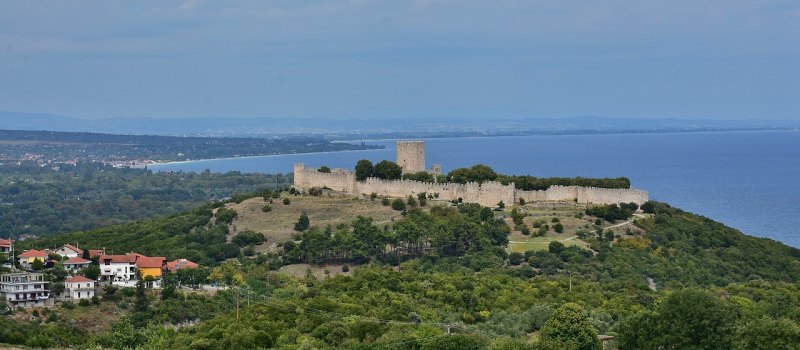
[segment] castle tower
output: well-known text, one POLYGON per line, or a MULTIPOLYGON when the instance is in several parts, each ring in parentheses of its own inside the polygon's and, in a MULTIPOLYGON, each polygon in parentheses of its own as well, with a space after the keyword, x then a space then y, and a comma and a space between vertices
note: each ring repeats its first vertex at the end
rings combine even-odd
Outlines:
POLYGON ((402 167, 404 173, 414 173, 426 171, 424 141, 398 141, 396 144, 396 153, 397 159, 396 163, 402 167))

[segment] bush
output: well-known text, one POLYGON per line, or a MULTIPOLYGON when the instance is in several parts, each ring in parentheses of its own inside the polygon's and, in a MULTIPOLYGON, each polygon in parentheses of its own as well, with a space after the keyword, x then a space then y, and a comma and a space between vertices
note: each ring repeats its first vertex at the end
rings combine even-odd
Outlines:
POLYGON ((90 301, 87 299, 81 299, 78 304, 79 306, 84 307, 88 307, 90 305, 90 301))
POLYGON ((391 205, 392 209, 399 211, 402 211, 406 209, 406 205, 404 201, 398 197, 391 202, 391 205))
POLYGON ((559 233, 563 233, 564 231, 564 225, 559 222, 555 224, 554 227, 555 232, 559 233))
POLYGON ((551 222, 554 223, 559 223, 560 221, 561 220, 557 217, 555 217, 551 219, 551 222))
POLYGON ((266 241, 265 236, 261 233, 256 232, 248 230, 236 234, 232 239, 232 242, 237 245, 241 247, 247 246, 249 245, 260 244, 266 241))
POLYGON ((522 225, 520 229, 520 230, 522 234, 527 236, 531 234, 531 232, 530 228, 526 225, 522 225))
POLYGON ((520 265, 524 257, 524 255, 520 253, 516 252, 513 252, 509 254, 509 263, 512 265, 520 265))
POLYGON ((505 208, 505 203, 503 201, 499 201, 501 202, 498 202, 497 206, 500 208, 505 208))
POLYGON ((216 213, 217 222, 219 223, 230 224, 238 215, 238 214, 234 209, 226 208, 219 208, 216 213))
POLYGON ((272 207, 268 204, 265 205, 261 208, 262 212, 270 212, 272 211, 272 207))
POLYGON ((350 268, 348 264, 344 264, 342 267, 342 271, 345 272, 349 272, 350 268))
POLYGON ((388 206, 392 203, 391 202, 388 198, 384 197, 383 199, 382 197, 381 204, 384 206, 388 206))
POLYGON ((525 199, 524 198, 520 198, 519 200, 519 204, 521 205, 525 205, 526 203, 525 199))
POLYGON ((286 205, 290 205, 291 202, 289 198, 284 198, 283 200, 283 204, 286 205))
POLYGON ((410 195, 407 199, 407 202, 408 206, 412 207, 416 207, 417 205, 417 201, 411 196, 410 195))
POLYGON ((373 201, 377 198, 377 193, 373 192, 370 195, 370 200, 373 201))

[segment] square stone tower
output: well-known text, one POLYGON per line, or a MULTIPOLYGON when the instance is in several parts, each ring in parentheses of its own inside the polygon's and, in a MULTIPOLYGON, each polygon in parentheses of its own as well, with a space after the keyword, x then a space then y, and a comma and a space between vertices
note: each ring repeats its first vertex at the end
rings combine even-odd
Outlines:
POLYGON ((396 155, 397 159, 396 163, 402 167, 404 173, 414 173, 426 171, 425 152, 424 141, 398 141, 396 144, 396 155))

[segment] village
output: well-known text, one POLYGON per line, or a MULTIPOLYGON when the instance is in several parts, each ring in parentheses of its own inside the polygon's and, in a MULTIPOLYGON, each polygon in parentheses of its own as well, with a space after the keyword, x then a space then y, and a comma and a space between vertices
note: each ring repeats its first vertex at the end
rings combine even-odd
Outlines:
MULTIPOLYGON (((81 249, 77 245, 65 244, 59 248, 40 250, 32 249, 24 251, 14 256, 14 241, 9 239, 0 239, 0 256, 7 257, 7 263, 0 266, 4 270, 10 270, 10 272, 0 274, 0 293, 8 308, 50 307, 62 302, 80 303, 97 302, 99 293, 107 287, 117 288, 134 287, 140 282, 148 289, 161 289, 170 277, 180 286, 181 280, 177 276, 196 270, 200 265, 186 259, 167 261, 166 257, 152 257, 133 252, 122 254, 109 254, 103 249, 81 249)), ((205 278, 188 276, 190 281, 197 281, 196 287, 205 278)))

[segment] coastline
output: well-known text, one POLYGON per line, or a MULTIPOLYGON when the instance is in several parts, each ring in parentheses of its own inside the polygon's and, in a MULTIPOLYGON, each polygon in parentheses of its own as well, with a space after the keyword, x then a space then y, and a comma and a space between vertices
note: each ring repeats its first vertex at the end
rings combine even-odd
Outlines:
MULTIPOLYGON (((470 139, 499 138, 509 138, 565 136, 594 136, 617 135, 667 134, 699 134, 706 133, 710 134, 729 133, 766 132, 800 132, 800 129, 746 129, 742 130, 706 130, 684 131, 663 131, 641 132, 619 132, 597 133, 547 133, 520 135, 494 135, 472 136, 443 136, 439 137, 435 136, 398 138, 368 139, 356 139, 340 140, 330 141, 334 143, 373 142, 392 142, 412 139, 429 140, 470 139)), ((266 155, 235 157, 209 158, 193 160, 175 161, 152 161, 152 163, 144 165, 137 165, 133 168, 145 168, 150 165, 155 165, 157 166, 166 165, 196 163, 225 160, 242 159, 251 159, 271 157, 281 157, 298 155, 331 154, 351 152, 379 151, 387 148, 379 148, 377 149, 351 150, 325 151, 298 153, 290 153, 266 155)))

